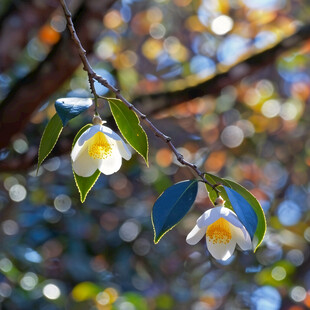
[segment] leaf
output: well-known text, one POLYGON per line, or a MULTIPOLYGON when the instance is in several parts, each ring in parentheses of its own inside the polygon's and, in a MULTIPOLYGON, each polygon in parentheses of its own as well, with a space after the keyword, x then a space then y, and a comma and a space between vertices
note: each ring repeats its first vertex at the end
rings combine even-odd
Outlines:
POLYGON ((122 134, 126 140, 144 159, 148 166, 148 139, 146 133, 140 125, 139 119, 136 114, 125 105, 121 100, 112 98, 107 98, 109 103, 112 114, 119 129, 122 134))
MULTIPOLYGON (((205 173, 205 177, 210 183, 214 185, 217 184, 224 184, 228 186, 229 186, 223 179, 211 174, 207 173, 205 173)), ((224 199, 225 202, 224 206, 230 209, 233 210, 233 208, 229 200, 225 190, 223 187, 224 186, 218 186, 215 188, 219 191, 219 195, 224 199)), ((213 189, 210 185, 206 184, 206 187, 209 194, 209 197, 213 205, 215 204, 215 201, 218 196, 216 190, 213 189)))
MULTIPOLYGON (((100 171, 97 169, 95 173, 89 177, 83 177, 78 175, 73 171, 75 182, 80 194, 80 199, 82 203, 84 202, 89 192, 96 182, 100 175, 100 171)), ((93 125, 91 124, 87 124, 79 130, 73 141, 73 147, 72 145, 73 148, 78 139, 82 134, 84 132, 93 125)))
POLYGON ((253 241, 253 245, 254 251, 255 252, 258 247, 261 243, 265 235, 266 231, 266 226, 267 226, 264 212, 259 202, 253 194, 251 193, 245 188, 239 184, 233 181, 226 179, 222 179, 227 183, 228 183, 230 188, 231 188, 237 192, 247 200, 255 212, 257 216, 258 222, 253 241))
POLYGON ((154 232, 154 243, 158 243, 164 234, 173 228, 187 213, 190 209, 195 200, 197 194, 198 186, 198 180, 187 180, 175 184, 164 191, 159 197, 156 201, 153 207, 151 216, 154 232))
POLYGON ((63 128, 61 120, 58 115, 57 112, 50 120, 44 130, 40 143, 38 154, 38 162, 37 171, 42 163, 45 159, 50 153, 54 147, 58 139, 63 128))
MULTIPOLYGON (((250 233, 253 228, 249 227, 255 225, 256 228, 252 237, 252 241, 253 247, 255 252, 258 247, 261 243, 264 237, 266 230, 266 221, 263 209, 257 199, 245 188, 239 184, 235 182, 225 178, 220 178, 216 176, 206 172, 205 176, 208 181, 212 184, 216 184, 221 183, 222 185, 215 187, 220 191, 220 195, 225 201, 225 207, 226 207, 232 210, 236 213, 240 220, 250 233), (254 223, 254 215, 250 209, 254 211, 256 215, 257 219, 256 226, 254 223), (238 199, 243 202, 238 204, 238 199), (249 217, 249 220, 245 220, 246 217, 249 217)), ((216 192, 212 189, 213 188, 206 183, 206 187, 209 194, 210 199, 213 204, 217 196, 216 192)))
POLYGON ((90 98, 79 98, 73 97, 71 98, 61 98, 56 100, 55 105, 56 110, 58 114, 62 121, 64 127, 68 122, 68 121, 77 116, 89 108, 93 103, 92 99, 90 98))
POLYGON ((249 203, 244 197, 234 190, 226 186, 223 186, 233 207, 234 210, 242 224, 244 225, 252 239, 253 239, 257 226, 258 221, 257 216, 251 205, 249 203))

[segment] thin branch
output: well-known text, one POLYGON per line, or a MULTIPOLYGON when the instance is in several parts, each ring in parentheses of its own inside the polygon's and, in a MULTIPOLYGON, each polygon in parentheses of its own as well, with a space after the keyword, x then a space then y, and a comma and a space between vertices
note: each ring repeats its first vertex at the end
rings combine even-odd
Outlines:
POLYGON ((88 60, 85 49, 83 47, 75 30, 70 11, 67 6, 65 0, 59 0, 63 8, 67 22, 67 24, 71 34, 71 36, 77 47, 79 55, 83 64, 83 68, 88 74, 89 79, 95 80, 107 88, 120 100, 130 109, 136 113, 140 120, 146 124, 151 130, 154 134, 157 137, 167 144, 168 146, 175 155, 177 159, 181 164, 190 168, 202 179, 202 181, 210 186, 217 192, 216 186, 212 184, 204 177, 204 173, 194 164, 184 159, 183 155, 179 152, 172 142, 170 137, 167 136, 162 132, 139 110, 133 105, 125 98, 121 95, 120 90, 116 88, 112 85, 105 79, 97 74, 96 73, 91 66, 88 60))
POLYGON ((87 72, 90 86, 90 88, 95 98, 95 114, 98 114, 97 108, 98 108, 97 100, 98 98, 98 94, 96 93, 93 76, 95 73, 90 65, 86 55, 86 51, 83 47, 76 33, 72 19, 72 15, 65 2, 66 1, 60 0, 61 5, 62 5, 67 22, 67 25, 71 34, 72 40, 77 44, 79 56, 82 61, 83 65, 83 69, 87 72))

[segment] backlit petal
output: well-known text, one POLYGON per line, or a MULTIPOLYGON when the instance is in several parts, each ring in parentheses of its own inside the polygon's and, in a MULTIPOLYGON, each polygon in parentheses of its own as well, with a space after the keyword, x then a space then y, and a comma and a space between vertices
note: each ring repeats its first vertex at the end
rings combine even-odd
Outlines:
POLYGON ((82 134, 79 138, 76 143, 77 144, 81 145, 85 143, 85 141, 89 140, 91 138, 99 131, 100 131, 100 125, 94 125, 92 126, 82 133, 82 134))
POLYGON ((197 225, 200 227, 209 225, 217 220, 221 217, 225 219, 235 226, 241 228, 244 226, 242 224, 235 213, 231 210, 223 206, 219 206, 214 208, 213 208, 206 211, 197 221, 197 225))
POLYGON ((204 237, 206 230, 205 228, 199 228, 196 224, 195 226, 189 234, 187 235, 186 242, 191 245, 195 245, 196 244, 204 237))
POLYGON ((73 162, 77 159, 79 155, 85 151, 86 148, 87 150, 87 144, 85 143, 80 145, 79 143, 75 143, 75 144, 72 150, 71 154, 71 158, 73 162))
POLYGON ((120 169, 122 162, 122 157, 118 151, 118 150, 114 151, 111 156, 108 157, 104 159, 100 159, 99 167, 98 168, 103 174, 108 175, 112 174, 120 169))
POLYGON ((85 142, 86 142, 96 134, 99 130, 99 125, 96 125, 89 128, 85 131, 82 134, 78 139, 75 144, 73 148, 71 153, 71 157, 72 161, 75 161, 81 152, 83 152, 86 147, 85 142))
POLYGON ((209 241, 207 237, 207 247, 210 253, 215 259, 224 261, 231 257, 235 249, 236 243, 232 238, 227 244, 221 243, 214 243, 209 241))
POLYGON ((121 155, 125 160, 129 160, 131 157, 131 153, 127 146, 123 140, 118 140, 120 141, 116 141, 116 144, 121 155))
POLYGON ((232 237, 243 251, 251 250, 252 248, 252 244, 251 239, 249 234, 245 228, 241 229, 236 227, 232 225, 231 225, 232 237))
POLYGON ((101 125, 97 125, 100 126, 99 130, 109 137, 113 139, 114 140, 119 141, 117 140, 122 140, 121 137, 108 127, 101 125))
POLYGON ((198 227, 204 227, 208 226, 217 220, 221 217, 220 211, 222 207, 216 207, 206 211, 197 219, 197 223, 198 227))
POLYGON ((72 162, 72 167, 75 173, 80 176, 84 177, 88 177, 94 174, 94 172, 98 169, 99 163, 99 159, 95 159, 89 156, 87 147, 85 147, 83 153, 82 151, 76 159, 76 160, 72 162))

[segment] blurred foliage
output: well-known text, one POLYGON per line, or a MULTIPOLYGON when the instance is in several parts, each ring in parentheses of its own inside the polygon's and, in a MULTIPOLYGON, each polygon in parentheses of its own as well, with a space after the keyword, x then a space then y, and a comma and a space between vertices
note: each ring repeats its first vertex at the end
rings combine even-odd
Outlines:
MULTIPOLYGON (((55 310, 60 309, 135 310, 154 309, 158 310, 261 309, 267 310, 280 309, 300 310, 310 308, 309 244, 310 240, 309 214, 310 118, 308 101, 310 93, 309 42, 280 56, 275 63, 246 77, 236 84, 225 87, 218 96, 205 96, 164 111, 154 117, 155 124, 172 138, 181 153, 204 170, 237 181, 250 190, 260 201, 267 215, 268 231, 262 244, 255 254, 238 252, 225 264, 213 260, 206 251, 204 242, 192 248, 186 244, 185 237, 201 213, 212 206, 202 183, 192 212, 154 246, 150 215, 151 208, 159 193, 172 184, 193 177, 192 172, 180 166, 167 147, 150 135, 150 165, 149 169, 137 155, 129 162, 125 162, 120 172, 108 177, 101 176, 82 206, 74 183, 69 156, 52 157, 43 164, 36 177, 35 166, 25 172, 0 173, 1 240, 0 249, 0 295, 1 309, 30 309, 55 310)), ((185 88, 226 69, 252 54, 269 47, 295 31, 297 26, 308 21, 310 6, 307 1, 291 0, 160 0, 152 1, 125 0, 117 2, 100 23, 84 25, 101 28, 91 60, 97 72, 119 87, 129 99, 158 91, 185 88)), ((36 67, 45 57, 65 29, 65 21, 60 10, 56 10, 43 28, 29 34, 27 46, 17 57, 13 68, 0 74, 0 98, 4 98, 15 82, 36 67)), ((33 117, 26 131, 15 137, 11 149, 0 151, 0 161, 31 152, 32 146, 39 145, 40 135, 54 111, 52 104, 56 98, 68 96, 89 96, 88 80, 81 67, 75 74, 33 117)), ((62 134, 75 133, 91 119, 91 112, 70 122, 62 134)), ((13 1, 5 0, 0 3, 0 15, 13 1)), ((108 91, 98 84, 98 92, 104 95, 108 91)))

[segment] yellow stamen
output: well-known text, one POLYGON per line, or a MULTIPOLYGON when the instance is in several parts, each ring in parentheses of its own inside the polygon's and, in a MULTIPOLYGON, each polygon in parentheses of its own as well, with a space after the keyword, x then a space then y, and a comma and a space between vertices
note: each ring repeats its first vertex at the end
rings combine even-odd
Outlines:
POLYGON ((210 243, 211 241, 213 244, 217 243, 221 243, 225 244, 229 243, 232 237, 231 232, 229 225, 229 222, 223 218, 219 218, 219 219, 210 225, 208 227, 206 233, 206 238, 208 238, 210 243))
POLYGON ((88 147, 88 154, 95 159, 104 159, 111 155, 112 151, 112 147, 110 143, 108 141, 105 135, 101 132, 97 132, 90 140, 90 144, 88 147))

